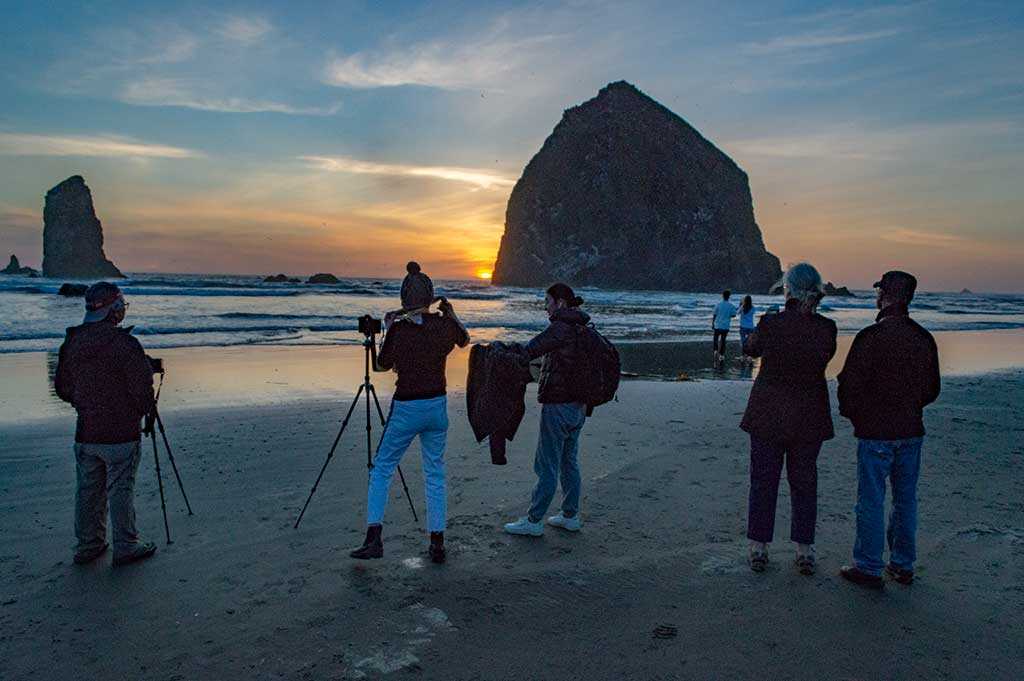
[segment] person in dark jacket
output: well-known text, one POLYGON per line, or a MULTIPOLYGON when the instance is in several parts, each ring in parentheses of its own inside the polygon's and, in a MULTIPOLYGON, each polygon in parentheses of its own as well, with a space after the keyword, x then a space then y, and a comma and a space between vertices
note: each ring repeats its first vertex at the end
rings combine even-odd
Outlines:
POLYGON ((563 495, 563 501, 560 513, 547 519, 549 525, 570 531, 578 531, 581 526, 579 511, 581 479, 578 463, 578 440, 587 415, 587 405, 581 401, 574 384, 574 371, 577 360, 577 338, 591 318, 578 308, 584 301, 565 283, 557 283, 548 288, 545 297, 545 306, 550 323, 547 329, 526 344, 530 360, 543 357, 538 389, 538 400, 542 405, 539 441, 535 456, 534 470, 538 477, 527 516, 504 526, 506 533, 541 537, 544 533, 543 520, 557 489, 560 473, 563 495))
POLYGON ((841 575, 850 581, 875 588, 882 587, 882 569, 896 582, 912 584, 917 520, 917 487, 924 430, 922 408, 938 399, 941 382, 936 344, 930 333, 910 318, 908 309, 916 290, 917 280, 907 272, 889 271, 876 283, 878 312, 876 323, 857 333, 839 377, 838 400, 841 415, 851 420, 858 443, 858 489, 856 539, 853 553, 854 565, 841 568, 841 575), (893 498, 887 532, 883 520, 886 477, 891 480, 893 498), (883 551, 887 536, 890 560, 887 566, 883 562, 883 551))
POLYGON ((442 298, 439 308, 440 314, 428 312, 435 299, 433 284, 417 263, 410 261, 401 290, 402 311, 385 316, 386 336, 373 368, 378 371, 394 370, 398 375, 387 424, 375 456, 369 482, 367 506, 367 533, 363 545, 350 552, 351 557, 359 559, 381 558, 383 554, 382 527, 389 487, 395 470, 415 437, 420 436, 430 537, 428 553, 433 563, 443 563, 447 559, 443 536, 446 529, 446 484, 444 458, 448 425, 446 387, 446 359, 456 346, 465 347, 469 342, 469 334, 456 315, 450 302, 442 298))
POLYGON ((60 349, 55 381, 56 395, 74 406, 78 414, 74 447, 77 471, 75 526, 77 541, 74 557, 75 564, 85 564, 97 559, 107 550, 105 517, 109 498, 114 565, 120 565, 149 557, 156 551, 156 544, 141 541, 137 532, 134 502, 134 485, 141 454, 141 421, 154 406, 153 377, 150 363, 139 341, 130 334, 131 329, 118 326, 124 318, 128 305, 117 285, 107 282, 100 282, 89 287, 85 294, 86 314, 82 325, 69 328, 60 349))
POLYGON ((791 540, 797 544, 796 562, 802 574, 813 574, 815 567, 814 542, 817 502, 817 458, 823 442, 834 437, 825 369, 836 351, 837 328, 834 322, 815 312, 823 294, 820 274, 810 264, 800 263, 790 268, 784 277, 785 311, 764 315, 746 342, 744 352, 752 357, 761 357, 761 368, 752 388, 740 427, 750 435, 751 454, 747 536, 750 541, 750 565, 754 571, 763 571, 768 561, 767 545, 773 538, 778 490, 782 468, 785 463, 792 502, 791 540))

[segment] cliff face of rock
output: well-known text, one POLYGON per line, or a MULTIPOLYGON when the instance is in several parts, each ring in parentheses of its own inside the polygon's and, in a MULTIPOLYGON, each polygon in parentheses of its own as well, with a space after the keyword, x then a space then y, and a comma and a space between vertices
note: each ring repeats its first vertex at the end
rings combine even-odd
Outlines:
POLYGON ((83 178, 77 175, 71 177, 49 190, 46 195, 44 211, 43 256, 43 276, 52 278, 99 279, 124 276, 105 256, 103 249, 103 236, 101 223, 96 216, 90 191, 83 178))
POLYGON ((748 177, 733 161, 679 117, 626 82, 616 82, 602 89, 596 98, 568 110, 516 184, 508 201, 505 230, 491 282, 498 285, 543 286, 556 281, 609 288, 709 291, 766 292, 781 275, 779 259, 766 250, 754 216, 748 177))

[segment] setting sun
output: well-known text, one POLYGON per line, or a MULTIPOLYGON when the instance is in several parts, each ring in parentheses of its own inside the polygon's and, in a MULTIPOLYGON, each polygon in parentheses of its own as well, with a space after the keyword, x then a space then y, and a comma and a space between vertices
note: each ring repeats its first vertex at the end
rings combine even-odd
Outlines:
POLYGON ((492 276, 492 272, 490 271, 482 271, 478 273, 478 277, 485 280, 490 280, 492 276))

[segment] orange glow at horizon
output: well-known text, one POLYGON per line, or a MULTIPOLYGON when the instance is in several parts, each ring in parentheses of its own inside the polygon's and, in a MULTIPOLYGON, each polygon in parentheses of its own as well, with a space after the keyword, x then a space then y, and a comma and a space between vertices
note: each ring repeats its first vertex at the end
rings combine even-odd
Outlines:
POLYGON ((485 280, 490 280, 492 277, 492 272, 490 271, 481 271, 477 274, 479 278, 485 280))

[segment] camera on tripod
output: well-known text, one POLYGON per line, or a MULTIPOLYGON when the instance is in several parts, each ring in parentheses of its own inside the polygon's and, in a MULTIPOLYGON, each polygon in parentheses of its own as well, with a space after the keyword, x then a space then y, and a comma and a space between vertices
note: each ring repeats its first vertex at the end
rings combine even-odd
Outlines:
POLYGON ((152 357, 147 355, 146 357, 150 364, 152 372, 155 374, 164 374, 165 372, 162 358, 158 358, 152 357))
POLYGON ((358 331, 365 336, 370 337, 382 333, 382 320, 374 318, 371 315, 367 314, 358 318, 358 331))

